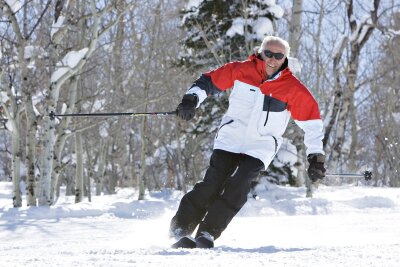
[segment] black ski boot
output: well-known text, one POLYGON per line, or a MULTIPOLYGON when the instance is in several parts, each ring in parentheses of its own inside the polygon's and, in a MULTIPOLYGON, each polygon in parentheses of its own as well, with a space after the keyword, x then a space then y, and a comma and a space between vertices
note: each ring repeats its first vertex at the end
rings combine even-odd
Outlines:
POLYGON ((197 236, 195 240, 196 246, 196 248, 213 248, 214 246, 214 238, 209 233, 204 231, 205 232, 201 232, 200 235, 197 236))
POLYGON ((186 248, 191 249, 196 248, 196 242, 192 237, 188 236, 185 236, 181 238, 175 243, 170 247, 175 248, 186 248))

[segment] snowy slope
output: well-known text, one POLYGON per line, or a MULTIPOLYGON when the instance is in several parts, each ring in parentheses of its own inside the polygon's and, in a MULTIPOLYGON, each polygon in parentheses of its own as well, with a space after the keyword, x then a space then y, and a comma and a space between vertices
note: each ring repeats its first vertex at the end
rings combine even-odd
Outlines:
POLYGON ((0 266, 208 266, 329 266, 400 266, 400 189, 344 186, 338 187, 321 187, 315 192, 313 200, 305 198, 305 188, 280 187, 272 185, 259 187, 259 200, 251 199, 216 242, 216 248, 208 250, 195 249, 191 250, 181 249, 176 250, 168 248, 172 241, 167 238, 167 233, 169 221, 178 205, 182 193, 169 191, 158 192, 149 194, 146 201, 136 201, 136 193, 130 189, 120 189, 116 195, 110 196, 93 197, 93 201, 73 205, 73 198, 62 197, 55 206, 49 208, 39 207, 15 209, 11 207, 11 184, 3 182, 0 187, 0 266))

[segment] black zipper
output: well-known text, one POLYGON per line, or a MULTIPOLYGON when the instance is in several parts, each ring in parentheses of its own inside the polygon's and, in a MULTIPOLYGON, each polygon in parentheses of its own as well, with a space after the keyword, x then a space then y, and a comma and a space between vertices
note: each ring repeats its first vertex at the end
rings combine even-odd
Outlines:
POLYGON ((269 115, 270 110, 271 102, 272 97, 271 96, 268 100, 268 106, 266 118, 264 124, 265 127, 267 122, 268 121, 269 115))
POLYGON ((219 137, 218 136, 218 134, 222 127, 231 123, 235 120, 232 119, 231 120, 223 124, 219 127, 215 138, 219 137))
POLYGON ((271 137, 274 139, 275 143, 275 149, 274 156, 277 152, 278 142, 276 138, 273 136, 271 137))

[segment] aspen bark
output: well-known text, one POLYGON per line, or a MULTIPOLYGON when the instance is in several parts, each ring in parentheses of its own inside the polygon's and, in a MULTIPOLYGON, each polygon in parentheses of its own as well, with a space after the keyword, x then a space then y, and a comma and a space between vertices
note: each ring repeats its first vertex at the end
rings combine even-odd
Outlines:
POLYGON ((75 134, 75 145, 76 165, 75 186, 75 203, 79 203, 83 200, 84 188, 83 167, 83 156, 82 158, 83 151, 81 133, 79 132, 75 134))
MULTIPOLYGON (((330 170, 338 170, 342 154, 343 145, 345 140, 346 126, 348 122, 349 115, 351 115, 351 105, 354 105, 354 95, 356 86, 357 74, 359 66, 359 57, 361 53, 361 50, 370 37, 377 24, 378 18, 377 13, 380 2, 380 0, 373 0, 373 8, 370 12, 370 22, 366 20, 363 22, 357 22, 353 13, 354 11, 353 0, 347 2, 347 15, 352 35, 350 39, 350 57, 347 64, 345 88, 344 92, 341 95, 341 104, 340 109, 338 112, 338 117, 336 131, 336 135, 331 156, 330 165, 330 170)), ((350 142, 357 142, 356 138, 350 142)), ((356 143, 350 146, 352 147, 356 147, 356 143)), ((357 122, 353 121, 355 128, 357 122)))
MULTIPOLYGON (((290 22, 289 29, 289 43, 291 50, 291 56, 297 58, 300 42, 302 28, 301 23, 301 18, 303 10, 303 0, 293 0, 292 15, 290 22)), ((292 124, 292 132, 291 137, 292 141, 296 148, 297 152, 297 159, 296 163, 297 173, 296 182, 296 186, 302 186, 307 178, 308 178, 305 174, 305 149, 303 141, 303 135, 301 130, 296 124, 292 124)), ((307 185, 310 183, 306 183, 306 187, 307 185)))

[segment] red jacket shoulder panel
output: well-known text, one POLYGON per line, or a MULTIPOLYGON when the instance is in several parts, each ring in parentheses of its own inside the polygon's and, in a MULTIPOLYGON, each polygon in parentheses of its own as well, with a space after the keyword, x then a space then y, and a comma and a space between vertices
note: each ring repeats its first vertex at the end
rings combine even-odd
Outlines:
POLYGON ((239 81, 253 85, 259 87, 263 80, 263 77, 265 77, 265 69, 263 61, 259 59, 253 55, 254 56, 250 56, 248 60, 242 61, 231 62, 226 64, 221 67, 216 69, 209 72, 204 73, 204 75, 210 76, 212 81, 214 85, 222 91, 232 88, 235 80, 239 80, 239 81))
POLYGON ((316 119, 320 119, 320 115, 318 105, 314 98, 307 88, 293 75, 289 68, 287 68, 282 71, 280 76, 276 79, 272 81, 268 81, 264 82, 261 86, 261 90, 264 94, 269 95, 275 98, 288 104, 288 109, 291 113, 293 119, 301 121, 316 119))
POLYGON ((292 115, 293 119, 300 121, 319 119, 321 118, 319 109, 318 104, 313 96, 309 90, 294 76, 292 76, 294 81, 291 89, 294 92, 289 95, 292 97, 290 111, 292 115))

